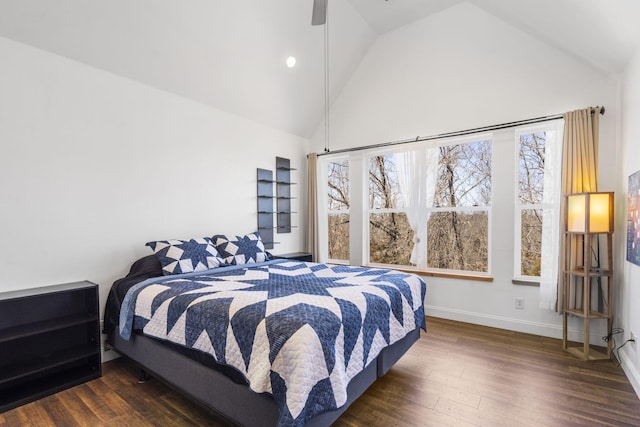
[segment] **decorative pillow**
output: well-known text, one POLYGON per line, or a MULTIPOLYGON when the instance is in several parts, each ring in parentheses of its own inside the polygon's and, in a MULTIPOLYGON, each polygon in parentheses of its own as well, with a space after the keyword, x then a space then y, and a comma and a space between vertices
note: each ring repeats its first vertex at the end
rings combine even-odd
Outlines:
POLYGON ((266 253, 265 248, 258 231, 244 236, 235 236, 235 238, 223 235, 216 235, 212 237, 213 243, 226 264, 231 265, 239 265, 243 264, 263 262, 269 259, 266 253))
POLYGON ((221 266, 224 263, 210 238, 205 238, 185 240, 170 240, 149 242, 145 245, 150 247, 161 263, 163 275, 169 275, 203 271, 221 266))

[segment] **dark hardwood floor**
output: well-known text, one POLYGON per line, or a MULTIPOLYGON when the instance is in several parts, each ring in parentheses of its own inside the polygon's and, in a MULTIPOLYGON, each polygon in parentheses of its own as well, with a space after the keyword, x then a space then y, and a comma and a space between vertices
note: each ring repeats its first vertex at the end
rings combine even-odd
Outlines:
MULTIPOLYGON (((640 401, 620 368, 613 362, 583 362, 563 352, 559 340, 432 318, 428 318, 428 331, 385 377, 380 379, 336 422, 336 426, 567 426, 640 426, 640 401)), ((104 364, 103 377, 0 415, 0 426, 226 426, 224 421, 153 379, 144 384, 137 384, 137 370, 121 358, 104 364)))

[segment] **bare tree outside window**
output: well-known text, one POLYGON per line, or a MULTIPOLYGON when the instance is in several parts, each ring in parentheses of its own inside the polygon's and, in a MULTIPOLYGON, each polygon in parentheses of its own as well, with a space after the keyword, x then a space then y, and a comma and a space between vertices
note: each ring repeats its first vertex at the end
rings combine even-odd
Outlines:
MULTIPOLYGON (((437 178, 433 206, 424 206, 424 217, 427 222, 427 242, 416 242, 427 245, 427 264, 428 268, 488 272, 488 209, 491 202, 491 141, 478 141, 441 147, 437 164, 424 164, 417 166, 437 168, 437 178)), ((369 238, 370 262, 399 265, 409 265, 414 242, 414 232, 411 228, 404 210, 403 199, 398 181, 397 169, 392 153, 369 157, 369 238)))
POLYGON ((349 193, 350 189, 349 184, 349 163, 347 159, 343 160, 332 161, 328 163, 328 238, 329 258, 336 260, 349 260, 349 214, 350 204, 349 193))
POLYGON ((397 171, 392 154, 374 156, 369 159, 369 206, 370 210, 369 221, 369 258, 371 262, 378 263, 400 265, 410 265, 409 261, 413 245, 413 239, 414 233, 409 224, 406 213, 402 212, 403 203, 398 182, 397 171))
POLYGON ((520 250, 521 262, 521 275, 540 277, 541 267, 542 227, 543 210, 538 206, 543 203, 544 181, 546 132, 536 132, 528 134, 521 135, 519 139, 519 171, 518 194, 521 210, 520 214, 521 228, 521 246, 520 250))
MULTIPOLYGON (((349 260, 349 229, 353 219, 369 238, 368 254, 364 251, 364 262, 439 270, 490 273, 490 236, 492 204, 492 136, 421 143, 361 155, 353 165, 352 173, 367 173, 365 195, 363 211, 351 212, 348 157, 327 159, 329 260, 349 260)), ((545 124, 513 129, 515 148, 513 153, 515 204, 501 207, 514 209, 514 245, 514 276, 527 280, 534 277, 541 283, 554 278, 553 265, 557 243, 552 239, 558 228, 561 129, 559 123, 545 124)), ((502 224, 494 224, 492 228, 501 232, 502 224)), ((359 178, 357 192, 362 191, 359 178)))
POLYGON ((427 232, 428 237, 427 258, 427 265, 431 268, 483 272, 488 272, 488 208, 491 203, 491 141, 478 141, 470 143, 445 146, 440 148, 434 208, 429 216, 427 232))

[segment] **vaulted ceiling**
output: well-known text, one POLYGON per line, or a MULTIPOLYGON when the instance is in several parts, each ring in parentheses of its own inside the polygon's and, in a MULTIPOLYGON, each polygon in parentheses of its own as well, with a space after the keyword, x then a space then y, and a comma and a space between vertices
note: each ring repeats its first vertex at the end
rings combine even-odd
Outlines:
MULTIPOLYGON (((117 75, 134 80, 303 137, 309 137, 320 123, 324 108, 324 26, 310 26, 312 0, 109 0, 3 0, 0 4, 0 36, 33 46, 117 75), (297 57, 297 66, 291 69, 285 67, 285 60, 289 55, 297 57)), ((466 0, 517 28, 614 77, 620 74, 640 41, 640 0, 466 0)), ((338 94, 376 38, 388 32, 464 2, 459 0, 329 0, 329 79, 332 98, 338 94)))

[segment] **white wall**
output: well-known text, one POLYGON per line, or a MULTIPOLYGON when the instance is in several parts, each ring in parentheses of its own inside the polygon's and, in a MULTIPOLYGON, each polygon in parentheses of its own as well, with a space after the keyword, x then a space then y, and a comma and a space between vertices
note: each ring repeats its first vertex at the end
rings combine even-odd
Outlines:
MULTIPOLYGON (((300 198, 294 202, 294 226, 304 217, 305 196, 299 190, 305 188, 308 141, 180 97, 4 38, 0 38, 0 194, 0 292, 87 279, 98 283, 103 305, 111 283, 126 273, 134 260, 152 252, 144 244, 150 240, 210 236, 216 233, 243 234, 256 230, 256 167, 275 170, 275 156, 290 158, 292 166, 298 169, 291 178, 301 184, 294 190, 300 198)), ((303 250, 304 230, 298 227, 290 234, 278 235, 275 253, 303 250)))
MULTIPOLYGON (((617 251, 616 264, 617 270, 615 296, 615 313, 616 325, 624 329, 623 335, 616 340, 620 343, 629 338, 632 330, 636 337, 640 336, 640 267, 626 261, 627 198, 628 194, 628 176, 640 170, 640 124, 637 119, 640 115, 640 51, 637 51, 634 57, 626 69, 621 90, 622 100, 621 153, 619 165, 619 173, 616 191, 616 247, 617 251)), ((636 392, 640 397, 640 342, 626 344, 619 353, 622 365, 636 392)))
MULTIPOLYGON (((341 94, 332 105, 330 144, 331 150, 406 139, 554 114, 595 105, 605 105, 607 110, 601 121, 600 190, 613 190, 616 179, 614 172, 616 157, 616 82, 599 71, 535 39, 468 3, 464 3, 433 16, 381 36, 373 45, 341 94)), ((493 209, 493 283, 428 277, 427 314, 555 337, 561 337, 561 318, 554 312, 539 309, 539 288, 513 284, 513 210, 499 211, 493 209), (525 310, 515 310, 515 297, 525 298, 525 310)), ((494 206, 512 206, 514 170, 498 167, 494 176, 494 206)), ((494 148, 494 164, 513 162, 513 145, 496 141, 494 148)), ((323 151, 323 129, 319 129, 312 141, 312 151, 323 151)), ((604 334, 605 324, 594 330, 594 341, 604 334)), ((571 323, 572 336, 577 338, 579 325, 571 323)))

